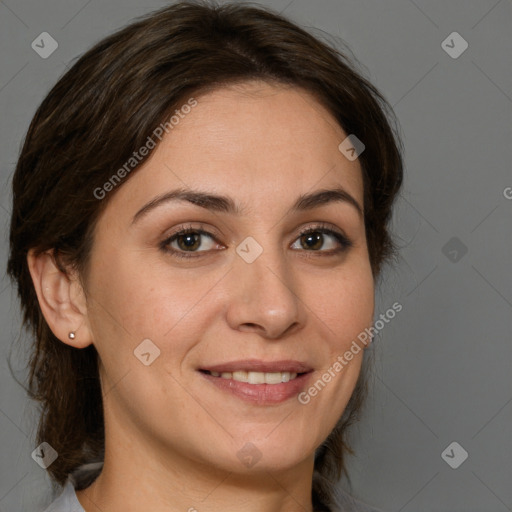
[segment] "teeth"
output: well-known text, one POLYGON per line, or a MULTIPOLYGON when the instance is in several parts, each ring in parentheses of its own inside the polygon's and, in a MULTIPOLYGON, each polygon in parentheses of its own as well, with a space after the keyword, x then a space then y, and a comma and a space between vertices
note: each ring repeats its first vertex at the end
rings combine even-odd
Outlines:
POLYGON ((248 382, 248 372, 246 371, 235 371, 232 376, 233 380, 236 380, 240 382, 248 382))
POLYGON ((248 372, 248 375, 247 382, 251 384, 264 384, 265 382, 265 373, 259 372, 248 372))
POLYGON ((212 376, 219 377, 226 379, 232 379, 236 381, 252 384, 276 384, 288 382, 296 378, 298 373, 292 372, 271 372, 267 373, 261 372, 246 371, 224 372, 221 373, 212 371, 209 372, 212 376))
POLYGON ((264 375, 265 383, 270 384, 277 384, 282 382, 282 376, 281 372, 275 372, 271 373, 262 374, 264 375))

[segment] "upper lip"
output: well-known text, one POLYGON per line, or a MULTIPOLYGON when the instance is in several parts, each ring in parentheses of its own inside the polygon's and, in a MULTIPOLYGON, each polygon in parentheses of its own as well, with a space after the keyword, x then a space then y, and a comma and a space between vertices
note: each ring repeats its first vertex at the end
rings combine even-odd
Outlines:
POLYGON ((304 373, 309 372, 313 369, 305 363, 293 360, 267 361, 252 359, 242 360, 234 361, 201 367, 200 369, 210 371, 220 372, 249 371, 262 372, 266 373, 279 372, 304 373))

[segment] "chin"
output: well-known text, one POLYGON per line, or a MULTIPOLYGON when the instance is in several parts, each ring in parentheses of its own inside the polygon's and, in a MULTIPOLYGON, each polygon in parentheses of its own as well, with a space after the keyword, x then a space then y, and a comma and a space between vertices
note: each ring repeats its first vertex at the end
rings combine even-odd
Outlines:
MULTIPOLYGON (((284 430, 284 434, 278 435, 269 434, 273 429, 268 429, 259 436, 242 436, 233 438, 223 454, 215 457, 216 462, 224 465, 226 470, 237 473, 267 473, 271 471, 284 471, 289 470, 301 464, 314 455, 316 445, 311 444, 311 438, 300 440, 284 430)), ((285 421, 280 427, 285 428, 285 421)))

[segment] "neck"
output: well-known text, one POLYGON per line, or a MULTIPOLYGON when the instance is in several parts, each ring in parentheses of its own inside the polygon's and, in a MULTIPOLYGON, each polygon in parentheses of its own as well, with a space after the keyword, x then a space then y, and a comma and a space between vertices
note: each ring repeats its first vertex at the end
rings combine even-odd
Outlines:
POLYGON ((117 435, 114 443, 106 433, 105 461, 100 475, 88 488, 76 492, 79 501, 86 512, 132 512, 144 510, 155 512, 226 512, 243 510, 247 512, 312 512, 311 493, 314 460, 312 456, 292 468, 284 469, 262 468, 256 471, 256 466, 246 471, 223 470, 187 457, 166 447, 138 443, 142 436, 131 436, 126 428, 116 429, 117 435))

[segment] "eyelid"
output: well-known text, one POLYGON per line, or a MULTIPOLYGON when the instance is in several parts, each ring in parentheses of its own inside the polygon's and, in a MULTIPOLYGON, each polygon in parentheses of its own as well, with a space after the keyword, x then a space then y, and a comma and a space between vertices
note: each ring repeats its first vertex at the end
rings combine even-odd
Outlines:
POLYGON ((190 222, 178 226, 174 230, 169 233, 171 234, 166 234, 164 241, 169 239, 177 235, 187 231, 196 232, 215 238, 219 235, 211 231, 216 231, 213 227, 207 226, 202 223, 196 223, 190 222))
POLYGON ((332 231, 342 236, 346 237, 343 231, 334 224, 323 221, 316 221, 312 225, 308 225, 304 227, 299 230, 299 236, 304 233, 311 231, 318 230, 323 230, 321 229, 332 231))

